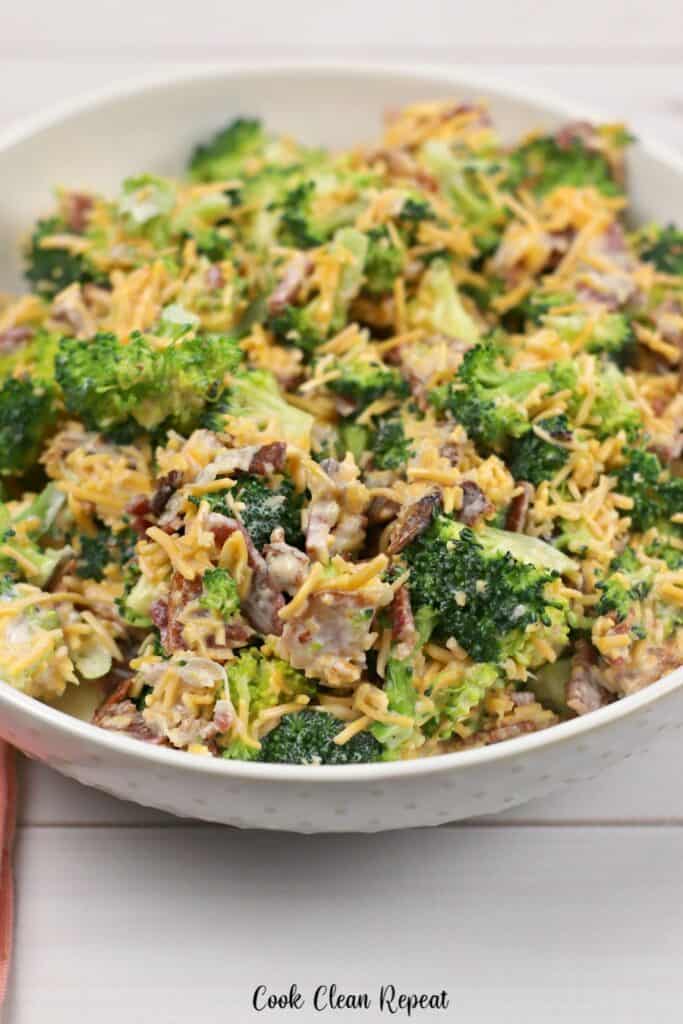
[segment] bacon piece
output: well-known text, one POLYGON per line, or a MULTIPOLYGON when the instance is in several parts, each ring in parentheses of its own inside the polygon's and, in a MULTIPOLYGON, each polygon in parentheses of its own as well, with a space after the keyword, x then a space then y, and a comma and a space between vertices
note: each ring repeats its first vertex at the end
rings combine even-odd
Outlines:
POLYGON ((439 455, 447 460, 451 466, 457 466, 460 460, 462 446, 455 442, 450 441, 443 443, 439 449, 439 455))
POLYGON ((206 287, 211 290, 216 290, 223 287, 225 283, 223 272, 221 268, 218 264, 212 264, 207 270, 205 276, 206 287))
POLYGON ((32 328, 27 326, 14 326, 6 329, 0 333, 0 350, 4 351, 13 349, 23 342, 32 338, 34 332, 32 328))
POLYGON ((478 485, 472 481, 466 480, 461 485, 463 494, 462 505, 460 512, 460 520, 469 526, 473 526, 480 519, 493 510, 493 507, 486 497, 484 493, 478 485))
POLYGON ((442 496, 440 491, 434 490, 426 494, 403 510, 393 530, 387 549, 388 554, 392 555, 400 552, 417 537, 427 530, 433 518, 442 507, 442 496))
POLYGON ((273 442, 262 446, 256 451, 251 460, 249 467, 249 472, 258 475, 270 475, 276 472, 280 472, 284 468, 286 455, 287 446, 285 442, 273 442))
POLYGON ((417 640, 417 636, 408 587, 404 585, 396 590, 391 607, 392 621, 392 638, 396 646, 395 656, 401 659, 408 657, 414 647, 417 640))
POLYGON ((279 590, 292 595, 298 590, 306 576, 310 563, 308 556, 304 552, 284 542, 284 530, 279 527, 273 530, 270 543, 264 546, 263 552, 270 577, 275 587, 279 590))
MULTIPOLYGON (((164 649, 170 652, 186 648, 183 636, 183 627, 178 618, 187 604, 198 597, 202 590, 202 582, 200 577, 189 581, 179 573, 175 571, 171 578, 166 611, 166 617, 165 636, 160 627, 161 638, 164 649)), ((163 612, 159 611, 159 618, 163 623, 163 612)))
POLYGON ((126 507, 126 511, 131 518, 131 528, 140 536, 144 536, 147 530, 152 524, 152 505, 149 497, 145 495, 138 495, 130 501, 126 507))
POLYGON ((577 643, 575 652, 572 658, 570 676, 565 687, 565 697, 568 707, 579 715, 588 713, 608 704, 612 699, 611 695, 602 686, 600 671, 597 664, 597 653, 591 644, 581 638, 577 643))
POLYGON ((93 206, 93 200, 91 196, 77 192, 70 192, 65 198, 65 219, 68 226, 71 231, 77 234, 82 234, 87 228, 90 216, 93 206))
POLYGON ((156 489, 149 503, 151 514, 157 518, 162 514, 171 497, 181 485, 183 480, 182 473, 177 470, 172 470, 160 479, 156 489))
POLYGON ((513 532, 524 532, 526 524, 529 508, 534 495, 534 490, 533 485, 526 481, 522 481, 520 485, 522 489, 512 500, 507 511, 505 525, 506 530, 513 532))
POLYGON ((313 270, 313 261, 307 253, 297 252, 286 265, 283 276, 268 299, 268 310, 272 316, 282 312, 284 308, 295 301, 305 280, 313 270))
POLYGON ((536 731, 537 727, 535 723, 528 721, 499 726, 480 734, 476 737, 477 741, 483 739, 485 744, 491 744, 514 738, 523 734, 536 731))
POLYGON ((251 585, 247 596, 242 602, 242 611, 249 624, 260 633, 280 635, 282 631, 282 622, 277 614, 284 605, 284 598, 271 579, 265 559, 256 548, 248 532, 241 523, 236 520, 218 513, 210 513, 207 522, 208 528, 213 532, 217 547, 221 548, 227 539, 235 532, 240 532, 244 538, 247 549, 248 563, 252 571, 251 585))

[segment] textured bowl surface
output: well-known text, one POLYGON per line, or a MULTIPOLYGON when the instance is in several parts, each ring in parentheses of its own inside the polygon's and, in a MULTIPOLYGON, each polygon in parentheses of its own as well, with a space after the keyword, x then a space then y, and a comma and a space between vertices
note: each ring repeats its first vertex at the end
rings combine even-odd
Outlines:
MULTIPOLYGON (((302 831, 371 831, 428 825, 499 811, 571 783, 596 778, 606 767, 649 745, 660 731, 683 727, 683 668, 638 694, 586 717, 491 747, 419 761, 390 764, 310 768, 224 762, 154 747, 104 731, 30 699, 0 681, 0 735, 31 755, 90 786, 180 815, 246 827, 302 831)), ((482 97, 490 103, 495 121, 506 137, 587 114, 544 95, 523 95, 492 84, 460 77, 456 70, 313 66, 293 67, 235 67, 198 70, 196 74, 146 81, 25 122, 0 137, 0 289, 19 287, 18 240, 29 224, 50 205, 54 184, 115 190, 123 177, 142 170, 180 173, 192 144, 238 114, 263 116, 270 126, 313 143, 341 146, 374 137, 383 111, 408 102, 449 96, 482 97)), ((661 147, 639 143, 631 154, 628 170, 634 219, 683 220, 683 159, 661 147)))

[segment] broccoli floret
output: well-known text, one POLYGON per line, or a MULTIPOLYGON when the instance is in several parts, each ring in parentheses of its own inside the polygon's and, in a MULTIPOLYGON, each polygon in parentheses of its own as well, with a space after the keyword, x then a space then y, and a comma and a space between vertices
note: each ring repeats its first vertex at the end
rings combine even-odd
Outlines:
POLYGON ((282 202, 280 213, 278 236, 281 243, 298 249, 307 249, 321 245, 325 239, 325 235, 319 226, 314 224, 310 208, 311 202, 316 190, 314 181, 306 181, 287 192, 282 202))
POLYGON ((123 596, 115 601, 120 616, 126 623, 137 628, 147 628, 152 626, 151 611, 153 603, 163 595, 164 583, 153 583, 143 575, 135 562, 130 562, 125 568, 123 580, 124 588, 123 596))
POLYGON ((546 296, 546 312, 538 312, 545 306, 542 294, 527 304, 527 309, 535 321, 556 331, 561 339, 572 344, 581 336, 585 339, 583 347, 587 352, 595 354, 604 353, 620 365, 629 363, 635 349, 636 339, 629 316, 622 312, 592 311, 555 312, 553 306, 560 310, 566 297, 560 294, 546 296), (586 327, 590 323, 590 331, 586 334, 586 327))
POLYGON ((596 380, 597 395, 592 405, 590 418, 598 438, 605 439, 613 436, 620 431, 624 432, 628 440, 634 441, 643 429, 642 415, 638 407, 631 398, 626 379, 619 369, 612 363, 607 362, 601 367, 596 380))
POLYGON ((33 380, 39 380, 52 383, 54 379, 54 363, 59 341, 60 335, 54 332, 49 332, 41 328, 36 328, 30 337, 23 341, 14 344, 4 352, 0 353, 0 377, 29 375, 33 380))
POLYGON ((383 470, 393 470, 401 468, 413 454, 413 449, 410 441, 406 437, 402 420, 397 416, 383 418, 379 423, 370 440, 369 446, 373 456, 373 463, 376 468, 383 470))
POLYGON ((93 536, 84 535, 80 536, 80 551, 77 559, 76 574, 83 578, 97 581, 101 581, 104 575, 104 570, 111 561, 110 540, 111 535, 107 529, 103 528, 93 536))
POLYGON ((19 476, 34 466, 44 444, 55 424, 57 415, 54 389, 50 384, 23 377, 16 378, 12 377, 5 380, 0 389, 0 476, 19 476))
POLYGON ((381 752, 380 742, 369 732, 360 732, 341 745, 334 743, 335 737, 345 728, 345 723, 325 711, 304 710, 284 716, 278 726, 269 733, 262 742, 261 760, 271 763, 300 764, 318 764, 333 765, 363 763, 377 760, 381 752))
POLYGON ((285 401, 281 394, 274 376, 266 370, 252 370, 237 374, 232 378, 229 388, 222 400, 215 405, 204 420, 204 425, 218 432, 224 428, 226 416, 249 420, 256 426, 263 426, 275 422, 278 428, 278 436, 299 447, 309 449, 313 417, 285 401))
POLYGON ((654 264, 658 271, 670 275, 683 276, 683 231, 672 224, 661 226, 653 224, 642 230, 639 236, 639 250, 641 259, 654 264))
POLYGON ((44 588, 49 582, 55 571, 71 554, 71 548, 63 544, 59 547, 44 547, 45 540, 52 540, 50 534, 56 519, 66 503, 66 495, 51 483, 18 513, 11 515, 7 506, 0 504, 0 571, 12 577, 26 579, 31 583, 44 588))
POLYGON ((301 528, 301 513, 303 506, 304 495, 297 493, 291 480, 285 476, 277 485, 270 485, 263 477, 246 474, 239 477, 231 491, 213 492, 192 500, 198 502, 207 500, 212 510, 230 516, 235 514, 226 501, 228 492, 240 508, 239 516, 256 547, 260 549, 269 542, 273 530, 278 527, 284 528, 286 543, 300 548, 303 544, 303 536, 301 528))
POLYGON ((430 398, 437 410, 449 412, 456 420, 464 425, 470 438, 487 451, 506 451, 511 440, 522 436, 530 430, 528 415, 520 403, 539 385, 544 385, 548 391, 555 392, 574 385, 576 377, 574 368, 567 364, 557 364, 549 369, 512 371, 505 364, 501 347, 495 341, 485 341, 466 352, 455 379, 451 384, 434 392, 430 398))
POLYGON ((154 349, 142 335, 135 333, 127 345, 122 345, 113 334, 99 333, 90 342, 67 337, 61 340, 56 361, 56 375, 68 411, 80 418, 88 428, 105 432, 133 423, 147 431, 173 428, 182 433, 190 432, 198 423, 206 405, 217 400, 223 391, 225 375, 236 369, 241 359, 240 347, 232 338, 222 335, 201 335, 186 337, 182 335, 173 343, 162 349, 154 349))
POLYGON ((206 571, 202 578, 202 593, 199 600, 201 606, 227 620, 234 616, 241 606, 236 582, 228 572, 221 568, 215 568, 206 571))
POLYGON ((308 354, 312 354, 318 346, 324 342, 325 336, 316 323, 313 312, 308 306, 300 307, 289 305, 269 318, 268 325, 279 341, 298 347, 308 354))
POLYGON ((189 165, 190 178, 198 182, 225 181, 242 176, 247 168, 249 161, 262 156, 269 140, 260 121, 256 119, 238 118, 231 122, 208 142, 197 146, 192 155, 189 165))
POLYGON ((543 661, 527 635, 528 628, 534 626, 556 653, 567 645, 569 634, 568 608, 564 601, 550 597, 548 589, 560 572, 573 570, 574 564, 549 545, 530 537, 487 528, 475 532, 444 516, 439 516, 423 535, 406 548, 404 554, 410 572, 409 585, 414 609, 428 608, 432 612, 435 638, 445 641, 452 636, 474 660, 480 662, 498 662, 511 655, 527 666, 534 667, 543 661))
POLYGON ((405 261, 404 252, 396 246, 386 225, 371 229, 367 234, 368 240, 368 247, 364 271, 365 278, 363 287, 365 291, 373 295, 382 295, 392 291, 396 278, 402 273, 405 261))
MULTIPOLYGON (((593 186, 606 195, 617 195, 622 190, 615 180, 609 162, 603 153, 587 147, 578 137, 562 145, 553 136, 541 136, 527 142, 512 151, 509 157, 509 171, 507 177, 507 186, 516 189, 522 187, 542 196, 555 188, 563 186, 574 187, 584 187, 593 186)), ((629 140, 622 135, 621 144, 629 140)), ((614 145, 620 142, 615 136, 614 145)))
POLYGON ((457 289, 448 263, 440 259, 436 259, 429 266, 422 276, 415 298, 409 305, 409 317, 411 326, 420 327, 432 334, 453 338, 469 345, 475 345, 480 339, 480 330, 472 316, 466 310, 457 289))
POLYGON ((288 702, 298 697, 313 696, 315 686, 300 672, 281 659, 266 656, 260 650, 248 649, 241 652, 236 659, 226 666, 229 695, 237 714, 240 730, 233 730, 228 739, 230 743, 238 741, 259 752, 259 742, 253 736, 244 733, 244 724, 248 723, 249 729, 262 712, 278 704, 288 702))
POLYGON ((86 255, 74 253, 64 248, 43 246, 43 240, 52 236, 71 233, 69 228, 61 218, 54 217, 38 221, 25 254, 25 275, 40 296, 49 299, 74 282, 86 283, 90 282, 106 283, 106 277, 96 269, 86 255))
POLYGON ((346 361, 340 360, 335 367, 340 375, 329 381, 328 386, 333 392, 353 404, 355 413, 359 413, 377 399, 385 395, 392 395, 398 397, 406 397, 409 392, 408 385, 398 370, 386 366, 380 362, 373 362, 356 359, 346 361))
POLYGON ((420 225, 424 222, 432 222, 438 219, 435 212, 429 203, 425 199, 409 196, 404 201, 397 217, 398 228, 406 244, 411 247, 417 242, 420 225))
POLYGON ((445 687, 437 687, 433 697, 437 712, 437 727, 440 740, 450 738, 457 724, 467 721, 492 689, 501 685, 501 674, 497 666, 486 663, 480 663, 466 668, 460 681, 445 687))
POLYGON ((124 180, 122 194, 118 207, 124 221, 133 231, 143 234, 151 240, 155 246, 162 247, 169 242, 172 232, 169 216, 173 210, 176 200, 176 187, 170 180, 149 174, 144 174, 124 180))
POLYGON ((656 455, 641 448, 632 448, 626 451, 626 463, 617 472, 617 492, 633 500, 633 508, 623 511, 631 520, 631 527, 634 531, 642 533, 654 526, 664 524, 665 528, 669 527, 671 518, 674 514, 683 512, 683 478, 672 477, 669 471, 664 468, 656 455))
MULTIPOLYGON (((528 481, 535 485, 556 475, 565 464, 569 456, 569 450, 561 445, 547 440, 532 430, 513 443, 509 467, 515 479, 528 481)), ((558 441, 568 441, 573 438, 566 415, 559 415, 541 420, 536 424, 546 434, 558 441)))
POLYGON ((492 196, 491 191, 482 186, 482 180, 489 181, 504 170, 502 163, 473 156, 469 153, 454 152, 446 142, 439 140, 429 140, 422 149, 421 157, 430 172, 434 174, 456 211, 473 233, 480 255, 487 255, 494 251, 500 240, 502 231, 508 218, 506 207, 492 196))
POLYGON ((333 298, 330 313, 329 302, 322 303, 319 295, 302 307, 289 306, 269 320, 269 326, 279 340, 297 346, 309 355, 328 337, 340 331, 346 324, 350 306, 361 289, 368 246, 367 236, 352 228, 342 228, 336 232, 326 249, 331 256, 339 259, 341 265, 336 291, 333 298))
POLYGON ((337 432, 338 436, 337 454, 342 460, 347 452, 351 452, 355 461, 358 465, 368 446, 369 431, 367 427, 348 420, 339 425, 337 432))

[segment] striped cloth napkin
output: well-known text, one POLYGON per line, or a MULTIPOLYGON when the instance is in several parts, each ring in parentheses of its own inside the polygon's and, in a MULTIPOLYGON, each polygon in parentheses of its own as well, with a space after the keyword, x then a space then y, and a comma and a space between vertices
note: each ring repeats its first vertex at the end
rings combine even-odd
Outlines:
POLYGON ((0 740, 0 933, 0 1008, 4 1001, 7 987, 10 963, 13 915, 13 885, 11 871, 11 854, 14 831, 16 794, 15 781, 14 750, 0 740))

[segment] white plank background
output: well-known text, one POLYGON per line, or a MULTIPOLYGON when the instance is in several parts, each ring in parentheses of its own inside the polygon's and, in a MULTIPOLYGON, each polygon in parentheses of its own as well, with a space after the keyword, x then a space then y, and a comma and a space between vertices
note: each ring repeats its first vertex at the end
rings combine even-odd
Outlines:
MULTIPOLYGON (((166 1021, 281 1019, 283 1014, 257 1015, 250 1010, 251 991, 259 982, 284 990, 295 981, 303 991, 332 980, 345 991, 370 991, 391 980, 412 991, 450 990, 450 1009, 411 1019, 505 1021, 678 1021, 683 988, 678 960, 683 941, 683 752, 668 738, 598 781, 476 824, 373 837, 300 837, 238 832, 185 822, 90 791, 38 765, 22 762, 16 869, 18 906, 15 964, 5 1020, 11 1024, 64 1024, 83 1017, 98 1024, 136 1024, 158 1014, 166 1021)), ((524 85, 540 85, 630 122, 636 131, 683 146, 683 15, 674 0, 521 0, 431 1, 397 4, 352 0, 333 6, 315 0, 252 2, 72 0, 26 0, 0 8, 0 127, 43 106, 144 72, 220 60, 315 58, 449 63, 524 85)), ((308 1005, 293 1020, 385 1020, 376 1011, 315 1014, 308 1005)))

